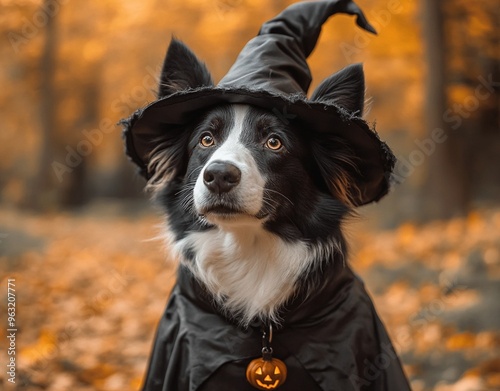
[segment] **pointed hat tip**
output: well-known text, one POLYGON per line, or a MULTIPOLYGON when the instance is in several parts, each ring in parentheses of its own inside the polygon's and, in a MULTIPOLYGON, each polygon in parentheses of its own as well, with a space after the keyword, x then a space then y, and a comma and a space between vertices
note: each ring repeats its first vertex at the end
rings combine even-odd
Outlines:
POLYGON ((358 6, 353 1, 349 0, 347 0, 347 9, 351 9, 349 10, 353 13, 352 14, 356 15, 356 23, 358 26, 375 35, 377 35, 377 31, 376 30, 368 21, 364 14, 358 6))
POLYGON ((371 33, 375 35, 379 35, 378 34, 376 30, 364 17, 364 15, 358 15, 356 19, 356 24, 360 27, 371 33))

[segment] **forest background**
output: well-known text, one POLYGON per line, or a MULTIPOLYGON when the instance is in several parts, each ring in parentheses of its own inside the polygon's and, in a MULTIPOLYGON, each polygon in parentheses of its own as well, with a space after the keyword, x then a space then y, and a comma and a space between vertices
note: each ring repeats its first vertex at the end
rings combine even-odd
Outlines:
MULTIPOLYGON (((174 281, 175 263, 166 263, 162 242, 147 240, 157 236, 162 219, 143 193, 144 182, 124 155, 119 120, 154 100, 159 69, 172 34, 181 39, 207 64, 217 82, 227 71, 245 43, 256 34, 261 24, 294 1, 286 0, 105 0, 0 0, 0 119, 0 284, 2 334, 6 332, 7 280, 14 279, 17 285, 18 357, 16 385, 10 384, 3 368, 0 374, 0 385, 22 390, 133 390, 139 388, 157 322, 174 281)), ((324 26, 320 42, 309 61, 314 78, 311 90, 325 77, 351 63, 363 62, 370 108, 366 115, 399 158, 395 173, 400 184, 380 203, 360 209, 361 217, 350 224, 353 267, 363 276, 395 343, 415 390, 483 390, 500 388, 500 207, 500 57, 499 42, 500 8, 495 0, 358 0, 379 35, 373 36, 357 28, 350 16, 336 16, 324 26)), ((7 361, 7 350, 0 350, 0 365, 7 361)), ((7 349, 7 339, 1 334, 0 347, 7 349)))

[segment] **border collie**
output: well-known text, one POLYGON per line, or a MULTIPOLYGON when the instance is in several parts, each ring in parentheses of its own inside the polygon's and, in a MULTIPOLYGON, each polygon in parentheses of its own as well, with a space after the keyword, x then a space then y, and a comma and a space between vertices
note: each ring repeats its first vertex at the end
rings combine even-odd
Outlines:
POLYGON ((349 206, 347 175, 337 166, 337 183, 322 178, 320 165, 334 168, 336 160, 351 161, 348 152, 339 141, 336 154, 322 155, 321 140, 312 139, 306 129, 294 128, 292 123, 285 123, 273 113, 246 105, 233 104, 214 108, 193 122, 184 139, 166 149, 158 148, 150 163, 154 176, 151 180, 157 199, 165 209, 169 218, 169 246, 210 292, 227 314, 245 325, 256 319, 280 323, 279 308, 301 289, 315 289, 308 277, 327 260, 344 263, 347 250, 341 228, 342 220, 352 212, 349 206), (186 164, 186 175, 170 182, 166 171, 179 164, 186 164), (327 191, 328 184, 335 189, 334 195, 327 191))
MULTIPOLYGON (((199 110, 192 109, 190 120, 172 111, 171 101, 196 104, 184 97, 188 94, 208 94, 214 86, 208 70, 184 44, 174 39, 169 47, 160 80, 159 101, 148 107, 149 118, 139 111, 126 122, 127 151, 148 178, 148 187, 167 215, 167 247, 180 261, 178 279, 157 332, 144 390, 229 390, 272 389, 283 386, 283 390, 365 390, 406 391, 409 386, 388 336, 361 281, 352 272, 347 263, 347 246, 342 227, 344 220, 353 214, 355 206, 378 199, 386 193, 389 170, 380 169, 392 154, 363 121, 364 128, 358 130, 363 137, 356 152, 338 133, 310 129, 302 119, 291 117, 279 108, 237 103, 214 103, 199 110), (375 188, 368 197, 357 181, 374 175, 375 188), (272 379, 269 365, 273 355, 280 360, 281 378, 272 379), (363 166, 363 147, 372 140, 370 162, 363 166), (260 354, 263 361, 253 374, 249 372, 260 354), (250 377, 265 374, 255 385, 250 377), (151 121, 155 122, 154 132, 150 130, 151 121)), ((316 103, 316 111, 334 107, 346 133, 356 127, 364 109, 364 77, 361 65, 352 65, 321 82, 309 100, 302 95, 302 108, 316 103)), ((342 11, 358 15, 358 24, 367 29, 368 25, 358 7, 348 0, 308 3, 281 14, 294 16, 284 24, 285 16, 279 16, 260 31, 271 31, 278 46, 285 40, 295 48, 311 50, 326 16, 317 10, 342 11), (300 10, 306 10, 317 19, 312 30, 300 10), (308 34, 302 47, 292 39, 293 33, 308 34)), ((281 48, 288 56, 283 66, 295 58, 292 51, 281 48)), ((308 53, 303 53, 296 58, 303 67, 308 53)), ((250 69, 244 57, 243 78, 250 69)), ((263 34, 259 44, 270 43, 263 34)), ((217 94, 226 94, 224 87, 219 87, 217 94)), ((300 75, 309 75, 307 68, 300 75)))

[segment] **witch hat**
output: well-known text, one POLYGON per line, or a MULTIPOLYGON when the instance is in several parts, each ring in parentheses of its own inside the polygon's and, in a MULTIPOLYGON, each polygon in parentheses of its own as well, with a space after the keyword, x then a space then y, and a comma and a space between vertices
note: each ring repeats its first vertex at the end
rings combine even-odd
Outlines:
POLYGON ((358 6, 350 0, 322 0, 293 4, 273 19, 263 24, 257 36, 248 42, 229 71, 215 87, 206 68, 186 46, 174 38, 170 44, 163 67, 159 89, 158 100, 137 111, 129 118, 123 121, 127 156, 139 166, 141 174, 149 179, 153 173, 148 171, 148 164, 161 136, 170 132, 181 132, 197 114, 215 105, 231 103, 249 104, 272 111, 300 124, 310 131, 334 134, 346 144, 357 158, 354 180, 359 193, 353 201, 357 207, 378 200, 388 193, 390 178, 395 162, 395 157, 387 146, 361 117, 363 94, 357 97, 342 100, 342 106, 338 104, 339 98, 333 87, 342 79, 352 79, 354 84, 364 79, 361 64, 352 65, 340 73, 334 74, 323 81, 309 99, 307 93, 312 78, 306 59, 315 47, 323 25, 329 17, 336 13, 355 15, 358 26, 372 33, 376 33, 358 6))

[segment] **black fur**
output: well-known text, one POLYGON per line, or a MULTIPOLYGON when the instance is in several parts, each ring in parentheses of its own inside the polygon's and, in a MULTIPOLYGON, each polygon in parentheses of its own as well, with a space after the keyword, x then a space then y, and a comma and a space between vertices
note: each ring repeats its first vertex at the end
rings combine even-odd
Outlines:
POLYGON ((177 39, 173 38, 169 46, 164 62, 161 73, 158 97, 161 98, 176 92, 198 87, 213 86, 213 82, 210 74, 206 67, 187 46, 177 39))
POLYGON ((352 64, 327 78, 319 85, 311 96, 311 100, 323 102, 333 103, 344 108, 349 112, 359 117, 363 115, 365 86, 364 79, 364 74, 362 64, 352 64))

